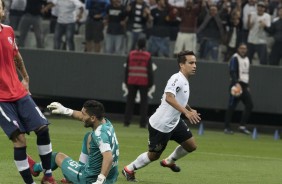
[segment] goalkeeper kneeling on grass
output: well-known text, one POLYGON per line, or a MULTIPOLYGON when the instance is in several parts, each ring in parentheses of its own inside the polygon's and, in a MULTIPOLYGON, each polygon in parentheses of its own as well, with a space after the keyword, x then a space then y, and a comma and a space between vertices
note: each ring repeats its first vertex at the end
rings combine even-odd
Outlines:
MULTIPOLYGON (((79 162, 75 161, 64 153, 58 152, 53 152, 51 164, 53 170, 60 167, 67 183, 92 184, 112 184, 117 181, 118 173, 119 146, 114 129, 110 121, 104 117, 104 107, 101 103, 94 100, 89 100, 84 103, 82 110, 78 111, 67 108, 57 102, 52 102, 47 108, 51 109, 53 114, 60 114, 70 116, 83 122, 85 127, 90 127, 94 130, 86 133, 83 140, 82 151, 80 157, 79 162)), ((31 157, 28 157, 31 171, 34 176, 38 176, 41 171, 43 170, 40 163, 36 163, 31 157)))

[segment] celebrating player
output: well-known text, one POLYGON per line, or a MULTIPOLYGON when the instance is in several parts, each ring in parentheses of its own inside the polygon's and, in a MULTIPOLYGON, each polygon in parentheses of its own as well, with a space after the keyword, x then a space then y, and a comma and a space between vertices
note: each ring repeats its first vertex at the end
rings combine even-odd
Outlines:
MULTIPOLYGON (((47 106, 48 108, 52 109, 52 114, 58 114, 67 115, 84 122, 84 127, 90 127, 94 130, 89 133, 87 133, 84 139, 82 153, 80 157, 80 162, 75 161, 71 158, 63 153, 59 152, 53 152, 52 157, 52 170, 60 167, 67 181, 84 184, 88 183, 99 184, 112 184, 116 182, 118 174, 118 169, 119 147, 114 129, 110 121, 104 117, 104 105, 94 100, 89 100, 85 102, 81 111, 76 111, 65 107, 58 102, 54 102, 47 106)), ((31 166, 31 170, 34 175, 38 175, 42 169, 40 165, 35 163, 30 156, 29 161, 31 166)))
MULTIPOLYGON (((26 184, 34 184, 34 181, 30 172, 26 151, 26 142, 25 133, 29 134, 33 130, 37 136, 37 143, 39 154, 42 164, 44 175, 41 182, 43 184, 55 184, 56 182, 52 176, 51 165, 51 158, 52 148, 50 140, 48 125, 49 124, 47 120, 33 101, 29 94, 29 77, 22 58, 15 42, 14 30, 9 26, 0 24, 0 100, 0 125, 6 134, 13 143, 14 149, 14 159, 18 170, 26 184), (22 83, 18 78, 17 69, 22 78, 22 83)), ((0 20, 2 20, 4 13, 4 4, 2 0, 0 0, 0 20)))
POLYGON ((123 168, 122 173, 128 181, 135 182, 135 170, 139 169, 158 159, 166 147, 169 140, 173 140, 180 144, 173 152, 170 156, 160 162, 161 166, 170 168, 174 172, 179 172, 180 168, 175 163, 175 161, 196 150, 196 144, 191 132, 184 121, 180 117, 182 112, 189 120, 193 124, 197 124, 201 119, 197 111, 191 108, 188 103, 190 92, 188 78, 196 73, 196 57, 192 51, 183 51, 178 54, 178 58, 179 72, 171 76, 166 85, 161 103, 155 113, 150 117, 148 131, 149 129, 149 151, 145 152, 138 156, 136 160, 123 168))

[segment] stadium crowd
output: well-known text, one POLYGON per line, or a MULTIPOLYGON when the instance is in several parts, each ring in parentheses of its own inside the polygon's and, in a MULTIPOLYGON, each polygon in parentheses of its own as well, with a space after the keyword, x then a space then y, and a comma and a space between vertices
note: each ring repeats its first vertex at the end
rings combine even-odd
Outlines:
POLYGON ((260 65, 279 65, 282 57, 280 50, 282 43, 282 0, 166 0, 4 0, 6 4, 6 18, 4 23, 12 26, 16 32, 19 47, 28 47, 102 53, 125 55, 135 48, 138 38, 144 38, 148 39, 147 50, 155 57, 173 57, 182 50, 194 50, 199 59, 213 61, 228 61, 235 52, 239 44, 243 42, 248 44, 250 62, 257 58, 260 65))

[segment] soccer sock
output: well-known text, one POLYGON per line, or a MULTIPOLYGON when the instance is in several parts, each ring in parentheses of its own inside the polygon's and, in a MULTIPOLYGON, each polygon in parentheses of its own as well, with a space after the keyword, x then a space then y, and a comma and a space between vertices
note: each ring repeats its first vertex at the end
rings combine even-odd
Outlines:
MULTIPOLYGON (((58 166, 55 161, 55 160, 57 153, 58 152, 52 152, 51 163, 51 170, 53 171, 57 169, 58 167, 58 166)), ((35 163, 33 167, 34 171, 37 172, 43 172, 43 168, 41 163, 35 163)))
POLYGON ((167 164, 172 164, 177 160, 183 157, 189 153, 189 152, 186 151, 183 147, 179 145, 179 146, 176 147, 176 148, 171 155, 168 155, 170 156, 166 158, 165 161, 167 164))
POLYGON ((14 160, 17 168, 23 179, 26 184, 33 184, 34 182, 30 171, 27 157, 26 152, 26 147, 22 147, 16 148, 15 146, 14 151, 14 160))
POLYGON ((40 130, 41 131, 36 132, 37 136, 37 143, 39 155, 40 158, 42 163, 43 171, 44 175, 48 177, 52 176, 51 164, 52 148, 50 140, 49 131, 48 127, 45 127, 40 130))
POLYGON ((57 166, 55 159, 56 159, 57 152, 52 152, 51 163, 51 167, 52 171, 56 170, 58 168, 58 164, 57 166))
POLYGON ((133 171, 141 168, 146 166, 147 165, 151 162, 148 156, 148 152, 144 152, 146 153, 143 153, 137 157, 137 159, 133 161, 133 162, 126 166, 126 169, 129 171, 133 171))

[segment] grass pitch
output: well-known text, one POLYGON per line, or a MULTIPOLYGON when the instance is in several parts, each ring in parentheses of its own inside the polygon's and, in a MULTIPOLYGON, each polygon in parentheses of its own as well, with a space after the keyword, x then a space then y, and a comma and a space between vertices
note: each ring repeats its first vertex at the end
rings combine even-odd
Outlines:
MULTIPOLYGON (((174 173, 166 168, 160 167, 159 161, 154 162, 144 168, 137 171, 136 176, 140 184, 282 184, 282 140, 275 141, 272 135, 259 135, 258 139, 254 140, 249 136, 243 135, 238 133, 233 135, 226 135, 221 132, 205 130, 204 135, 199 136, 196 128, 192 130, 197 142, 198 148, 195 152, 181 159, 177 163, 182 169, 180 173, 174 173)), ((82 123, 68 119, 48 118, 51 123, 50 128, 53 150, 63 152, 75 159, 78 159, 80 152, 82 140, 85 132, 90 130, 83 127, 82 123)), ((120 151, 119 170, 132 161, 140 154, 147 150, 148 133, 146 129, 140 129, 137 125, 133 125, 128 128, 123 127, 121 122, 112 121, 115 127, 120 146, 120 151)), ((23 182, 15 166, 13 159, 13 147, 1 128, 0 133, 0 184, 19 184, 23 182)), ((28 153, 38 160, 37 149, 35 144, 36 138, 33 132, 27 139, 28 145, 28 153)), ((167 148, 161 157, 164 158, 172 152, 176 146, 175 142, 170 142, 167 148)), ((59 181, 63 177, 59 168, 54 173, 55 178, 59 181)), ((128 183, 120 173, 117 184, 124 184, 128 183)), ((35 179, 35 183, 40 183, 41 175, 35 179)))

